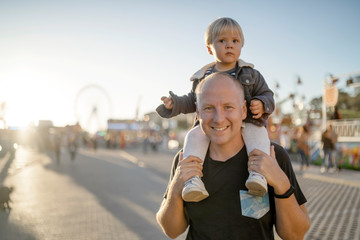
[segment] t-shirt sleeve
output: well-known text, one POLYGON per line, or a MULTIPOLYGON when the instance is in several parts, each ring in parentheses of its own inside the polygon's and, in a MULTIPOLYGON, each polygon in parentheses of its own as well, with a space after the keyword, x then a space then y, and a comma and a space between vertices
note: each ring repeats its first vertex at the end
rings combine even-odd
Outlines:
POLYGON ((273 144, 275 147, 276 158, 279 164, 279 165, 288 177, 292 186, 295 188, 295 197, 299 205, 301 205, 307 202, 307 200, 302 191, 299 184, 298 183, 296 176, 291 163, 290 158, 287 152, 280 146, 276 144, 273 144))
POLYGON ((169 181, 165 192, 163 196, 163 198, 167 198, 167 195, 170 184, 175 174, 176 169, 179 161, 180 154, 182 151, 181 149, 175 156, 173 160, 172 166, 171 169, 169 181))

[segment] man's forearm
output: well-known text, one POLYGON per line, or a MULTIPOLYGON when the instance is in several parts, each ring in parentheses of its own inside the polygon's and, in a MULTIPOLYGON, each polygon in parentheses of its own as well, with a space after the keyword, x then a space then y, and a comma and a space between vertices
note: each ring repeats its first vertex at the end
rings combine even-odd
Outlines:
POLYGON ((156 216, 158 222, 162 228, 165 234, 171 238, 175 238, 181 234, 187 229, 188 223, 185 216, 184 209, 183 201, 181 197, 168 196, 170 197, 168 199, 164 199, 160 208, 156 216))
POLYGON ((310 226, 310 220, 305 206, 303 205, 299 206, 296 200, 294 195, 287 199, 275 199, 276 215, 276 229, 280 237, 285 240, 288 239, 302 239, 308 230, 310 226))

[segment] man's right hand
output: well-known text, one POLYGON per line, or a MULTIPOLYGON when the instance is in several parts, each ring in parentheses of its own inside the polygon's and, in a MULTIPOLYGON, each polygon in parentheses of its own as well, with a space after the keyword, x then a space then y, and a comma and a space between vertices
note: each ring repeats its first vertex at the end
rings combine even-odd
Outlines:
POLYGON ((163 100, 163 104, 164 104, 166 109, 171 110, 173 107, 173 101, 171 96, 167 97, 163 96, 164 97, 161 97, 162 102, 163 100))
POLYGON ((203 161, 199 158, 194 156, 189 156, 183 159, 182 156, 182 152, 179 157, 179 162, 175 172, 172 184, 172 191, 177 195, 181 196, 181 193, 183 188, 186 181, 193 177, 197 175, 197 176, 202 177, 203 175, 202 171, 203 167, 202 165, 203 161))

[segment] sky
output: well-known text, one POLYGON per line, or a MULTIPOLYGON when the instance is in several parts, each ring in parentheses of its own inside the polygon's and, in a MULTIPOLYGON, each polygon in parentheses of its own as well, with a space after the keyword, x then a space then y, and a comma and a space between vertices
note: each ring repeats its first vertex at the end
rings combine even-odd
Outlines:
MULTIPOLYGON (((210 23, 220 17, 230 17, 238 21, 244 31, 245 43, 240 58, 254 64, 281 101, 293 92, 305 97, 305 102, 322 95, 324 78, 330 74, 337 76, 360 71, 360 0, 277 1, 245 1, 241 0, 207 1, 194 0, 154 1, 137 0, 131 1, 80 1, 73 0, 54 1, 16 0, 10 1, 0 0, 0 102, 6 102, 5 110, 0 113, 9 126, 25 126, 31 123, 37 124, 39 120, 52 120, 57 127, 80 122, 84 127, 97 124, 104 127, 107 119, 134 119, 137 112, 140 119, 159 105, 161 96, 167 96, 170 90, 179 95, 187 94, 191 88, 190 76, 198 69, 215 60, 207 51, 204 42, 204 33, 210 23), (302 85, 295 84, 298 77, 303 81, 302 85), (279 89, 274 87, 279 82, 279 89)), ((292 112, 290 105, 284 104, 283 112, 292 112)), ((346 79, 338 81, 339 87, 345 86, 346 79)))

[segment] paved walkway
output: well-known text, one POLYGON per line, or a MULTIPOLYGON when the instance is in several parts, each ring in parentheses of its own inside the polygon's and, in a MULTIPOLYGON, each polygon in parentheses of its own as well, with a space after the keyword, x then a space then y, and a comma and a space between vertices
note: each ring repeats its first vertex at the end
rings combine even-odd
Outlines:
MULTIPOLYGON (((305 240, 312 240, 316 239, 323 240, 331 239, 346 240, 360 239, 360 171, 344 169, 340 171, 331 173, 327 172, 323 173, 320 172, 320 166, 312 165, 304 171, 300 171, 300 165, 297 160, 297 156, 291 156, 293 166, 299 183, 308 201, 306 205, 312 222, 311 227, 305 237, 305 240)), ((156 153, 157 158, 152 155, 144 156, 143 153, 129 150, 127 152, 137 159, 144 159, 151 156, 151 160, 152 167, 160 166, 163 169, 170 168, 170 164, 172 157, 176 154, 167 152, 160 152, 156 153)))
MULTIPOLYGON (((63 154, 60 165, 46 155, 35 152, 23 151, 18 151, 15 159, 0 158, 0 184, 17 187, 12 195, 13 201, 13 209, 9 212, 0 212, 0 239, 32 240, 43 239, 142 239, 149 240, 167 239, 162 233, 155 221, 155 214, 160 204, 162 195, 168 182, 172 161, 177 151, 163 151, 143 153, 141 148, 130 148, 123 150, 108 150, 100 149, 96 152, 89 150, 81 150, 74 164, 63 154), (140 189, 142 197, 138 197, 132 189, 140 189), (132 182, 130 190, 128 181, 132 182)), ((308 200, 307 207, 312 221, 312 225, 305 239, 360 239, 360 172, 346 169, 333 173, 320 173, 320 166, 311 165, 306 171, 299 171, 300 167, 297 161, 293 157, 293 166, 301 186, 308 200)))
MULTIPOLYGON (((340 171, 329 173, 331 172, 320 173, 320 166, 316 165, 310 165, 306 170, 302 171, 300 169, 300 165, 298 159, 296 155, 291 155, 292 164, 295 171, 297 175, 307 179, 311 179, 318 180, 326 182, 333 183, 343 184, 360 188, 360 171, 345 169, 341 169, 340 171)), ((154 165, 148 166, 148 167, 160 170, 164 174, 168 176, 168 173, 165 171, 170 171, 172 160, 176 153, 176 151, 164 150, 160 150, 156 152, 149 151, 148 155, 144 153, 135 148, 131 149, 126 149, 126 152, 135 159, 139 161, 143 160, 145 162, 150 162, 154 165)))

